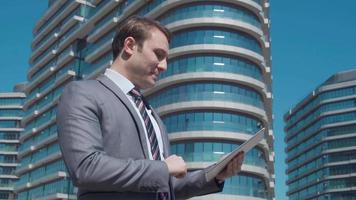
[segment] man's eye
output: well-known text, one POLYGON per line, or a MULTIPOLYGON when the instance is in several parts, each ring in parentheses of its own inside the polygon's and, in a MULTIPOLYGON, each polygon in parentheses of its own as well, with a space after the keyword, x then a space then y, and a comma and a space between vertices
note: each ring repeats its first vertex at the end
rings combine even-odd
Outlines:
POLYGON ((166 56, 165 53, 158 51, 156 51, 154 52, 158 60, 160 61, 164 59, 165 59, 166 56))
POLYGON ((159 60, 163 60, 165 57, 166 56, 160 55, 157 56, 159 60))

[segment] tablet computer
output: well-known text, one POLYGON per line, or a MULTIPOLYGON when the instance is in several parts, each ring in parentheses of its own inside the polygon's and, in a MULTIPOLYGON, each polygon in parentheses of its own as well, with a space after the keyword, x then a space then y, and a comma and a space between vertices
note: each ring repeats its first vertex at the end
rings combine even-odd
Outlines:
POLYGON ((226 166, 239 152, 243 151, 245 154, 259 143, 264 137, 265 128, 263 128, 258 131, 249 139, 242 144, 240 145, 234 150, 230 153, 225 156, 211 166, 208 167, 208 172, 207 170, 206 177, 207 181, 209 181, 215 178, 226 166))

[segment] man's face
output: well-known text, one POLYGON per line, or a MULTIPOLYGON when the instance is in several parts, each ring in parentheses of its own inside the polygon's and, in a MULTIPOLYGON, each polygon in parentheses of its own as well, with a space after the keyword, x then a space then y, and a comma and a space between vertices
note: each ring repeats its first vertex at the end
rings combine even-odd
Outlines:
POLYGON ((165 35, 160 30, 156 28, 150 29, 151 37, 147 38, 143 43, 141 48, 138 46, 135 50, 131 58, 131 64, 128 70, 130 71, 130 81, 137 87, 141 89, 146 89, 154 86, 161 72, 165 71, 167 68, 167 59, 169 46, 168 41, 165 35))

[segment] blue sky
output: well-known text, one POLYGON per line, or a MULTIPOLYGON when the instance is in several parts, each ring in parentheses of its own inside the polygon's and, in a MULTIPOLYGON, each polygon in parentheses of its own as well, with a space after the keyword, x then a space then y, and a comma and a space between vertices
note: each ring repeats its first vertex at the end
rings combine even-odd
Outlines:
MULTIPOLYGON (((275 167, 276 175, 276 200, 286 200, 285 194, 286 188, 285 184, 286 176, 284 175, 285 167, 284 161, 283 126, 282 115, 330 76, 336 72, 356 68, 356 17, 354 13, 356 6, 356 0, 301 0, 297 1, 291 0, 271 0, 270 14, 271 18, 272 52, 273 91, 274 101, 274 123, 275 143, 276 163, 275 167)), ((0 92, 11 91, 14 84, 25 81, 28 68, 28 61, 32 36, 32 29, 35 23, 44 12, 47 6, 47 0, 11 0, 1 2, 0 23, 1 30, 0 35, 0 92)))
POLYGON ((275 169, 276 173, 276 199, 281 200, 286 199, 285 192, 287 188, 285 184, 286 178, 284 174, 285 168, 284 160, 285 160, 284 148, 283 115, 330 76, 336 72, 352 69, 356 69, 356 16, 354 12, 356 8, 356 1, 352 0, 301 0, 297 1, 287 0, 271 0, 270 16, 271 14, 272 56, 273 90, 274 100, 273 104, 274 116, 275 149, 276 157, 275 169))
POLYGON ((5 0, 1 1, 0 14, 0 25, 1 29, 0 34, 0 92, 11 92, 15 84, 26 81, 26 74, 28 70, 28 62, 31 50, 32 30, 35 23, 45 11, 47 7, 47 0, 33 0, 29 1, 25 0, 5 0))

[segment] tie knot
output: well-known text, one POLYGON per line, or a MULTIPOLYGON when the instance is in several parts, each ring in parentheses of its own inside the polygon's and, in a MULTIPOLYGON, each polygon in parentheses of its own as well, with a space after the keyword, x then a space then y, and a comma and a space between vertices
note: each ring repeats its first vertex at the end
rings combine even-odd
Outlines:
POLYGON ((142 95, 138 89, 137 88, 133 88, 130 92, 131 95, 136 99, 142 99, 142 95))

